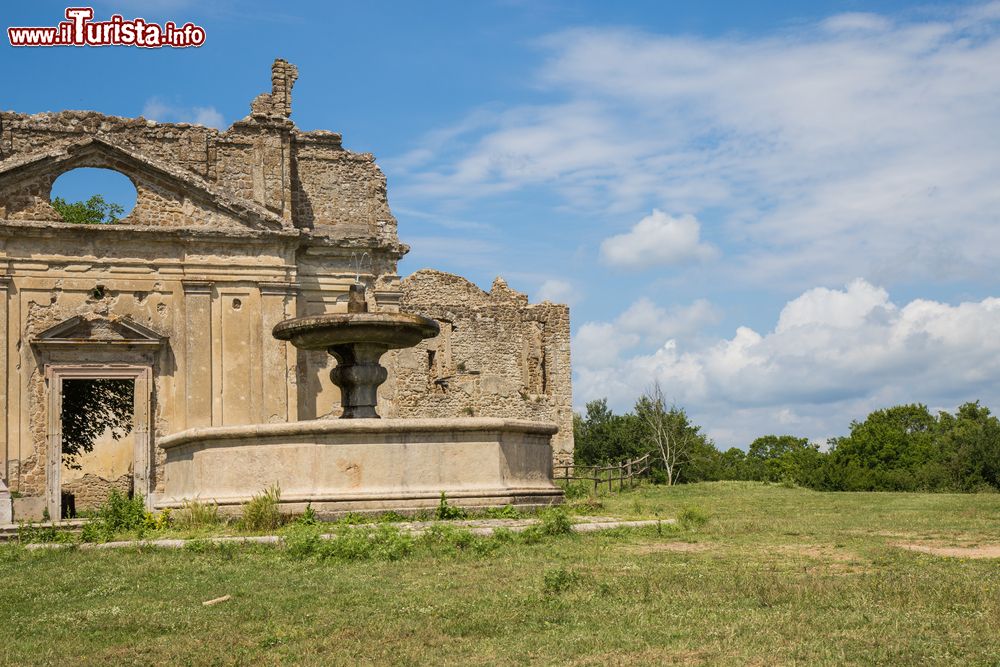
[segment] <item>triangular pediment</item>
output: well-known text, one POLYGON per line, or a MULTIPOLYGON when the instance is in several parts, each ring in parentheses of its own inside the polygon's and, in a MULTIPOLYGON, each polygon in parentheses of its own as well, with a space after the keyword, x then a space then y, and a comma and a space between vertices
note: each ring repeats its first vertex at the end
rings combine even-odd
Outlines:
POLYGON ((161 346, 167 339, 154 331, 127 318, 112 319, 98 316, 88 317, 77 315, 45 330, 32 339, 32 345, 58 345, 105 344, 152 346, 161 346))
POLYGON ((146 154, 136 152, 103 137, 88 137, 78 141, 30 154, 0 161, 0 189, 17 180, 41 172, 60 173, 80 167, 110 168, 126 175, 138 184, 148 176, 170 189, 185 193, 188 198, 202 201, 207 205, 224 213, 244 226, 257 230, 290 231, 295 227, 279 215, 254 201, 239 196, 187 170, 167 163, 146 154))

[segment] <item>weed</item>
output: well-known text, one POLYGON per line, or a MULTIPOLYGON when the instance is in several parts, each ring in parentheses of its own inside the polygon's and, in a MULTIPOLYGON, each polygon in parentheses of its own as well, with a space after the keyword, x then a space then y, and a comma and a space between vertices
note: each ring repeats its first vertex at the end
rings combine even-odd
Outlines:
POLYGON ((146 530, 158 531, 164 530, 172 524, 172 513, 170 508, 166 508, 158 514, 154 514, 150 512, 145 512, 143 526, 146 530))
POLYGON ((395 561, 409 554, 413 547, 413 538, 404 534, 395 526, 384 524, 375 529, 363 528, 339 528, 333 538, 318 545, 317 549, 318 555, 322 558, 348 561, 374 559, 395 561))
POLYGON ((239 549, 239 545, 233 541, 223 541, 215 543, 215 548, 218 554, 224 560, 230 561, 234 559, 239 549))
POLYGON ((74 537, 70 532, 58 529, 52 526, 37 525, 20 522, 17 528, 17 534, 19 543, 23 544, 34 543, 69 543, 73 541, 74 537))
POLYGON ((492 537, 495 542, 499 544, 508 544, 515 541, 515 533, 508 528, 504 527, 496 527, 493 532, 492 537))
POLYGON ((487 508, 481 512, 481 515, 486 518, 495 519, 517 519, 522 518, 523 514, 522 512, 512 505, 509 504, 502 507, 493 507, 487 508))
POLYGON ((439 520, 450 520, 466 518, 467 513, 463 508, 449 504, 447 501, 445 493, 441 491, 440 500, 434 517, 439 520))
POLYGON ((321 541, 321 531, 315 524, 308 524, 301 522, 296 522, 287 528, 283 535, 286 553, 293 558, 302 559, 317 554, 321 541))
POLYGON ((530 545, 532 544, 536 544, 542 541, 544 534, 540 525, 535 524, 529 526, 519 533, 518 533, 521 543, 530 545))
POLYGON ((592 496, 594 488, 592 484, 585 480, 564 480, 559 483, 564 490, 565 498, 569 500, 587 498, 592 496))
POLYGON ((241 523, 243 528, 250 531, 265 531, 277 529, 284 523, 285 518, 279 510, 280 494, 280 489, 276 484, 253 496, 242 508, 242 518, 241 523))
POLYGON ((311 507, 311 503, 307 503, 307 506, 304 512, 296 521, 298 524, 307 526, 316 525, 318 521, 315 510, 311 507))
POLYGON ((146 515, 143 499, 139 497, 130 498, 117 489, 112 489, 106 502, 98 509, 96 520, 101 526, 103 533, 109 538, 115 534, 140 529, 144 526, 146 515))
POLYGON ((678 517, 678 521, 682 528, 686 530, 696 530, 702 527, 708 522, 709 518, 706 512, 697 507, 690 506, 684 508, 678 517))
POLYGON ((185 500, 179 510, 171 516, 171 521, 175 527, 186 529, 194 529, 214 526, 220 524, 221 520, 218 513, 218 505, 214 503, 204 503, 197 500, 185 500))
POLYGON ((203 554, 211 550, 213 544, 209 541, 204 539, 192 539, 186 541, 183 548, 186 551, 197 554, 203 554))
POLYGON ((541 522, 540 528, 544 535, 559 535, 568 534, 573 532, 572 523, 566 510, 561 507, 553 507, 543 511, 539 514, 541 522))
POLYGON ((578 574, 562 566, 546 570, 543 576, 543 591, 548 595, 557 594, 566 591, 578 582, 579 578, 578 574))

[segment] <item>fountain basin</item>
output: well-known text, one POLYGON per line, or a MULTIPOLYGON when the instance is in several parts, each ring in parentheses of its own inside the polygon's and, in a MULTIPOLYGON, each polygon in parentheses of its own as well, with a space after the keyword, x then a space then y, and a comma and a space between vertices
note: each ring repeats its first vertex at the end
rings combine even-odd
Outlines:
POLYGON ((338 313, 301 317, 280 322, 273 329, 274 338, 291 342, 297 348, 307 350, 326 350, 334 346, 362 343, 377 345, 386 349, 413 347, 425 338, 433 337, 439 333, 439 325, 432 319, 418 315, 405 313, 364 313, 338 313))
POLYGON ((341 391, 342 419, 380 418, 377 412, 377 389, 387 378, 388 372, 380 363, 381 356, 390 349, 412 347, 424 339, 436 336, 440 329, 436 321, 419 315, 400 313, 368 313, 357 286, 352 286, 351 297, 354 301, 351 312, 301 317, 278 323, 271 332, 275 338, 291 342, 297 348, 307 350, 325 350, 337 360, 337 366, 330 373, 331 380, 341 391))
POLYGON ((186 499, 218 503, 222 512, 237 513, 240 505, 273 484, 280 485, 282 510, 291 513, 303 512, 308 502, 320 515, 333 516, 351 511, 414 511, 435 507, 444 491, 449 503, 469 507, 513 505, 535 507, 561 502, 563 491, 552 483, 552 455, 550 437, 558 430, 554 424, 495 418, 456 418, 452 419, 374 419, 324 420, 242 426, 195 428, 162 438, 158 444, 166 453, 164 492, 156 503, 156 508, 179 508, 186 499))

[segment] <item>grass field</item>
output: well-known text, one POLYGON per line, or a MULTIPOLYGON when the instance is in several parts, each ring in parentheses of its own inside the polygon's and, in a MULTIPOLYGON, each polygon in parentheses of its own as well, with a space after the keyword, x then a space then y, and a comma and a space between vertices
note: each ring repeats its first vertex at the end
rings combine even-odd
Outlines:
POLYGON ((789 664, 917 664, 1000 665, 1000 559, 983 556, 1000 555, 1000 495, 835 494, 748 483, 710 483, 673 488, 651 487, 599 499, 603 507, 581 507, 579 512, 636 518, 688 516, 687 526, 545 537, 530 545, 518 540, 463 545, 460 540, 420 546, 398 560, 296 558, 279 547, 204 548, 183 550, 27 551, 19 547, 0 547, 0 660, 5 664, 190 664, 195 665, 346 664, 789 664), (205 608, 203 601, 229 594, 232 600, 205 608))

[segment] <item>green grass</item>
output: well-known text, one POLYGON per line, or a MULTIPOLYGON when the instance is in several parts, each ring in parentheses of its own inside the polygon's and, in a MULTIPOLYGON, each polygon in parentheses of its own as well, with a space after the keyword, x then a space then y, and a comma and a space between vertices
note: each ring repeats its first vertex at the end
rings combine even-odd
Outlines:
POLYGON ((388 528, 371 528, 377 544, 347 551, 304 545, 298 554, 274 547, 213 547, 203 542, 185 550, 27 551, 19 547, 0 548, 0 664, 178 664, 182 665, 361 664, 491 665, 496 664, 827 664, 913 664, 1000 665, 1000 561, 934 557, 900 549, 899 542, 984 545, 1000 543, 1000 495, 833 494, 746 483, 712 483, 670 489, 645 487, 630 493, 574 501, 581 513, 643 518, 689 516, 685 525, 591 534, 534 534, 530 540, 506 534, 491 540, 476 539, 451 526, 399 549, 388 528), (200 602, 228 594, 233 600, 205 608, 200 602))

